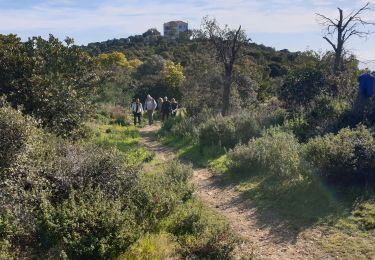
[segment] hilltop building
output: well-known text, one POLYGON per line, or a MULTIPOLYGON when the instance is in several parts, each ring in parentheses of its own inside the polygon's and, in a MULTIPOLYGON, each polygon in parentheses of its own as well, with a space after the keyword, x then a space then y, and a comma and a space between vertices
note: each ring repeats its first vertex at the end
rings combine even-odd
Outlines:
POLYGON ((171 22, 164 23, 164 36, 170 39, 175 39, 179 37, 180 33, 183 33, 188 31, 188 23, 181 21, 169 21, 171 22))

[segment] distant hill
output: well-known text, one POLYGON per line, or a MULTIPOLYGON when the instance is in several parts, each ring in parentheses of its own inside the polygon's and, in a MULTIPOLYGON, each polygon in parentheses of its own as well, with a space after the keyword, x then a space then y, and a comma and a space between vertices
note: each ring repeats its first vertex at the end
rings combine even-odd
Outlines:
MULTIPOLYGON (((118 51, 122 52, 126 55, 128 59, 133 59, 137 58, 141 60, 145 60, 152 55, 159 55, 166 59, 180 63, 184 66, 190 66, 191 57, 202 52, 208 52, 209 46, 206 42, 199 40, 191 40, 185 37, 175 40, 170 40, 162 36, 156 30, 150 30, 142 35, 137 35, 126 38, 115 39, 99 42, 90 43, 86 46, 81 46, 93 55, 118 51)), ((300 52, 291 52, 287 49, 281 50, 276 50, 273 48, 254 43, 250 43, 245 48, 245 55, 252 59, 255 63, 263 67, 267 71, 269 71, 271 77, 277 77, 285 75, 289 66, 295 59, 300 52)))

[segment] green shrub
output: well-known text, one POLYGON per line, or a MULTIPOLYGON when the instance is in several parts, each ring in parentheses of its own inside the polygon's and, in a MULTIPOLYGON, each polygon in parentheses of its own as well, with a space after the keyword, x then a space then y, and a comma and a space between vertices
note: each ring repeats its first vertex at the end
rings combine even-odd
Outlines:
POLYGON ((330 179, 337 181, 343 181, 354 180, 361 181, 365 176, 373 177, 373 173, 375 169, 375 142, 373 134, 364 126, 360 126, 354 129, 345 128, 339 131, 337 135, 330 134, 310 140, 306 146, 307 158, 318 168, 321 175, 330 179))
POLYGON ((53 181, 51 184, 55 187, 54 192, 56 200, 58 195, 65 199, 71 190, 85 190, 89 188, 99 189, 105 192, 106 196, 114 198, 127 196, 137 181, 136 170, 127 166, 124 156, 120 152, 115 149, 104 149, 95 145, 87 144, 69 144, 59 149, 59 155, 60 159, 56 166, 53 181))
POLYGON ((240 113, 225 117, 219 116, 213 116, 209 110, 205 109, 202 112, 190 117, 181 117, 176 119, 172 119, 165 122, 160 133, 163 135, 170 134, 175 137, 179 137, 194 141, 199 141, 200 146, 219 146, 227 148, 232 148, 239 143, 247 143, 251 138, 260 136, 262 130, 271 126, 282 124, 287 116, 285 110, 270 106, 263 106, 250 109, 240 113))
POLYGON ((370 202, 366 202, 359 205, 355 211, 354 210, 353 214, 356 220, 361 226, 363 229, 368 230, 374 230, 375 228, 375 204, 370 202))
POLYGON ((38 119, 42 126, 61 136, 68 137, 77 137, 72 134, 83 126, 93 109, 92 100, 102 76, 96 65, 96 60, 79 47, 73 44, 73 40, 68 38, 63 43, 51 35, 46 39, 39 37, 33 37, 24 42, 14 35, 0 35, 0 62, 2 66, 0 73, 0 93, 4 93, 8 101, 15 107, 22 107, 22 111, 38 119))
POLYGON ((200 144, 204 146, 207 145, 220 145, 226 148, 233 148, 236 144, 243 143, 247 143, 252 138, 260 136, 263 129, 273 126, 282 124, 286 116, 286 112, 281 109, 277 109, 270 107, 260 107, 258 108, 254 108, 231 116, 225 117, 218 116, 211 118, 199 128, 199 136, 200 144))
MULTIPOLYGON (((4 105, 0 110, 0 124, 4 127, 0 127, 0 145, 6 149, 0 151, 2 163, 0 170, 0 209, 8 209, 14 213, 14 222, 22 231, 14 240, 23 247, 21 251, 26 249, 27 241, 31 240, 36 236, 35 229, 37 213, 40 207, 43 194, 48 193, 52 204, 61 203, 69 197, 73 189, 78 193, 88 190, 101 190, 108 200, 120 197, 123 201, 128 200, 137 184, 137 169, 130 167, 125 163, 123 154, 114 150, 103 149, 93 145, 81 143, 70 143, 45 132, 41 129, 38 129, 33 121, 19 112, 4 105)), ((37 245, 31 247, 37 250, 37 245)))
POLYGON ((238 241, 231 229, 226 221, 211 210, 209 210, 202 204, 193 200, 177 208, 174 213, 161 223, 161 227, 176 236, 178 242, 181 246, 183 256, 194 256, 199 258, 214 259, 227 259, 231 258, 234 249, 238 241))
POLYGON ((199 140, 200 145, 204 146, 217 145, 228 148, 232 148, 236 144, 236 140, 235 136, 236 130, 235 125, 232 119, 228 117, 217 116, 217 117, 212 118, 204 124, 202 128, 200 129, 199 140))
POLYGON ((199 130, 203 123, 213 116, 210 111, 205 109, 198 114, 191 116, 179 116, 176 118, 170 119, 164 122, 162 128, 160 132, 163 135, 170 134, 176 137, 180 137, 189 139, 193 140, 197 140, 199 136, 199 130))
POLYGON ((140 232, 134 217, 130 212, 126 210, 122 202, 115 200, 109 200, 103 193, 99 192, 77 193, 73 192, 68 199, 60 204, 54 205, 46 199, 42 202, 37 229, 40 241, 44 247, 56 256, 65 254, 70 259, 109 259, 118 256, 128 248, 131 244, 137 240, 140 232))
POLYGON ((301 117, 297 117, 293 119, 287 120, 286 120, 282 126, 282 129, 286 130, 291 132, 302 141, 306 141, 309 130, 309 125, 306 119, 302 116, 301 117))
POLYGON ((348 126, 345 117, 350 111, 352 106, 348 101, 342 100, 325 95, 320 95, 314 99, 307 111, 305 116, 309 126, 304 133, 306 141, 309 138, 328 133, 334 132, 341 128, 340 125, 348 126))
POLYGON ((193 190, 191 185, 188 183, 192 175, 192 167, 184 165, 177 162, 171 162, 164 167, 161 173, 155 174, 149 176, 147 175, 142 178, 133 195, 134 203, 136 207, 138 218, 142 220, 145 227, 151 231, 160 220, 166 217, 179 205, 191 198, 193 190))
POLYGON ((284 83, 280 89, 280 96, 283 101, 287 104, 287 106, 294 109, 300 106, 305 106, 309 104, 315 97, 322 93, 329 91, 329 87, 327 83, 327 80, 321 70, 310 66, 310 67, 297 68, 291 71, 286 78, 284 83))
POLYGON ((255 137, 259 137, 260 136, 262 131, 262 127, 259 123, 259 121, 255 118, 253 114, 249 113, 242 113, 233 117, 233 121, 235 126, 235 144, 242 143, 246 143, 251 139, 255 137))
POLYGON ((262 137, 256 139, 252 139, 248 144, 236 146, 233 150, 229 152, 229 168, 244 171, 251 173, 255 173, 262 172, 266 174, 271 174, 284 177, 296 177, 304 171, 305 164, 303 159, 301 146, 296 139, 293 134, 281 131, 275 128, 265 131, 262 137))
POLYGON ((31 136, 36 130, 36 121, 29 117, 24 117, 20 111, 11 108, 7 104, 0 100, 0 165, 0 169, 7 167, 17 160, 18 156, 25 150, 27 145, 32 141, 31 136))
POLYGON ((60 143, 58 139, 37 128, 35 122, 29 116, 23 116, 21 112, 4 105, 0 110, 0 145, 2 148, 0 152, 0 208, 6 208, 14 212, 16 224, 26 230, 33 230, 34 226, 34 217, 35 209, 38 205, 40 192, 49 190, 54 187, 50 181, 54 179, 54 167, 57 161, 56 150, 60 143))

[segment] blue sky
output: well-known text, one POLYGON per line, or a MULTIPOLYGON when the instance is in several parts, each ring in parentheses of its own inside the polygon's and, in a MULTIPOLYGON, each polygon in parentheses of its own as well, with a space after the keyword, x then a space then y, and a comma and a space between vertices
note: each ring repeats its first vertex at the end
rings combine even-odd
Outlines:
MULTIPOLYGON (((49 0, 0 0, 0 34, 16 33, 25 40, 28 36, 40 35, 45 37, 50 33, 62 38, 66 36, 73 37, 78 44, 82 44, 116 38, 126 37, 130 35, 141 34, 149 28, 154 27, 161 31, 164 22, 177 19, 189 22, 190 28, 199 28, 202 17, 206 15, 214 17, 222 24, 227 24, 234 28, 241 25, 245 28, 248 35, 254 42, 281 49, 288 49, 294 51, 312 49, 318 51, 324 51, 330 47, 322 38, 322 29, 316 21, 315 13, 319 12, 335 18, 338 6, 347 11, 361 7, 366 1, 360 0, 218 0, 186 0, 182 1, 160 0, 49 0)), ((366 40, 352 40, 347 47, 362 60, 375 60, 375 33, 366 40)), ((370 20, 375 20, 375 11, 367 14, 370 20)), ((368 66, 375 69, 375 61, 367 65, 362 63, 362 67, 368 66)))

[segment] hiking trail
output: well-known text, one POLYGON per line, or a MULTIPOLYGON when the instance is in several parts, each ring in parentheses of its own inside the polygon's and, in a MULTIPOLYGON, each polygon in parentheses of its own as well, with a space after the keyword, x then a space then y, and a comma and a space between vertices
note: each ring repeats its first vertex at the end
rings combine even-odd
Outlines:
MULTIPOLYGON (((242 242, 235 251, 235 259, 269 259, 273 260, 286 259, 336 259, 321 250, 318 245, 319 240, 324 236, 323 232, 316 228, 310 228, 306 237, 304 232, 300 232, 290 228, 270 211, 257 209, 251 201, 242 197, 240 193, 236 191, 234 186, 220 184, 220 176, 212 174, 209 169, 196 166, 192 161, 194 171, 192 181, 195 187, 195 195, 212 208, 227 218, 232 229, 242 238, 242 242)), ((143 139, 142 143, 151 150, 155 152, 157 158, 162 161, 168 161, 176 158, 176 153, 174 149, 161 144, 157 139, 156 134, 160 128, 160 123, 152 126, 145 126, 139 130, 143 139)))

